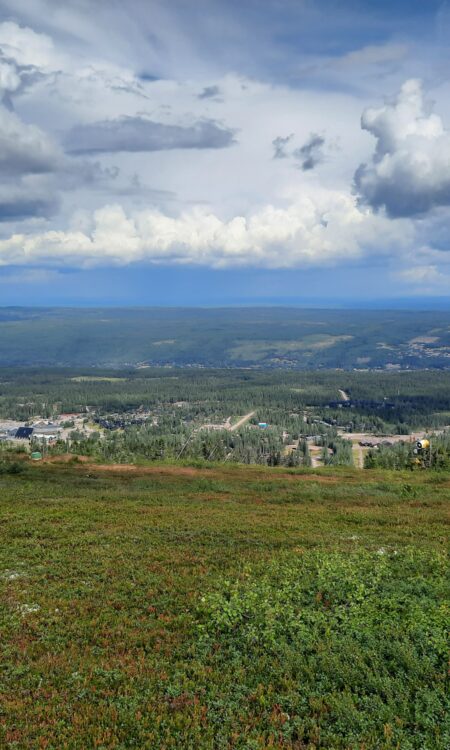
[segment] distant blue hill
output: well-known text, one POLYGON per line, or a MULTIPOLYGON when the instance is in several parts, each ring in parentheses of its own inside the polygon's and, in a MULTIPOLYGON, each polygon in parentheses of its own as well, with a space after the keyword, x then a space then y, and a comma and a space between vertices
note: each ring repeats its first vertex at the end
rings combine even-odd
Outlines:
POLYGON ((185 308, 54 308, 0 307, 0 366, 140 366, 153 365, 309 369, 325 368, 364 369, 414 369, 450 367, 450 313, 449 309, 421 310, 346 309, 283 307, 185 308))

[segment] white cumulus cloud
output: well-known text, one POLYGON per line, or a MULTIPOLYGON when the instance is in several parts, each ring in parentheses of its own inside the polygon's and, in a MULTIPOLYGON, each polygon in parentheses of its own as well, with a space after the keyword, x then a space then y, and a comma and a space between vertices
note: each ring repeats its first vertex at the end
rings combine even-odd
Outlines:
POLYGON ((385 253, 406 246, 413 241, 413 228, 410 222, 402 220, 393 221, 358 206, 355 197, 343 191, 320 190, 313 195, 301 195, 287 207, 281 208, 269 205, 247 216, 236 216, 226 222, 203 207, 195 207, 175 217, 169 216, 156 209, 146 210, 127 215, 120 205, 110 205, 94 212, 90 228, 84 221, 82 230, 54 231, 32 234, 16 234, 0 242, 0 265, 42 264, 55 266, 62 265, 89 267, 100 265, 126 265, 134 262, 181 263, 204 265, 218 268, 245 265, 270 268, 284 268, 327 265, 360 258, 367 253, 379 252, 380 247, 385 253))
POLYGON ((13 60, 20 66, 31 66, 50 71, 57 70, 59 66, 58 54, 55 51, 53 42, 51 38, 44 34, 36 32, 30 28, 21 26, 14 22, 9 21, 0 23, 0 49, 4 55, 13 60))
POLYGON ((371 162, 360 166, 355 175, 355 185, 361 197, 375 209, 384 207, 390 216, 413 216, 423 214, 438 206, 450 206, 450 131, 445 128, 442 120, 425 101, 420 81, 414 79, 406 82, 395 99, 379 108, 367 108, 362 115, 362 128, 371 133, 377 140, 376 149, 371 162))

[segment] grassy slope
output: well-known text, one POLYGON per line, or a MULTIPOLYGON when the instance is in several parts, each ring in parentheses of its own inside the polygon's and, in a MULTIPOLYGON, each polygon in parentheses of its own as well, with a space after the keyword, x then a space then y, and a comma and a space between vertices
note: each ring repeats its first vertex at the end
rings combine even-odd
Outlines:
POLYGON ((444 546, 450 484, 448 475, 359 472, 347 469, 312 473, 225 466, 206 469, 167 466, 143 468, 39 465, 17 476, 0 475, 0 575, 2 656, 0 686, 0 748, 152 748, 289 748, 438 750, 447 746, 444 709, 445 679, 444 546))

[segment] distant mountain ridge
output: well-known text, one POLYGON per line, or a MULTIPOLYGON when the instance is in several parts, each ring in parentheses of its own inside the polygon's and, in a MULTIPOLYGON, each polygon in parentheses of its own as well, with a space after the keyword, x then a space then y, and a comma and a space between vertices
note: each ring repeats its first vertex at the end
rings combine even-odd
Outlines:
POLYGON ((310 309, 286 307, 201 308, 48 308, 0 307, 0 366, 130 366, 143 367, 149 365, 310 369, 324 368, 363 369, 417 369, 450 367, 450 311, 437 311, 310 309))

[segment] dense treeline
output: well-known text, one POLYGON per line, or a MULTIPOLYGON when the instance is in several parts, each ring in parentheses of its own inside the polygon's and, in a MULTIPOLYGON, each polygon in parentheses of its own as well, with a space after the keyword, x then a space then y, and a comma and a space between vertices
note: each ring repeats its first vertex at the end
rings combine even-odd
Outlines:
MULTIPOLYGON (((140 460, 167 460, 186 459, 212 461, 226 461, 249 464, 300 466, 311 466, 308 444, 303 439, 295 450, 287 452, 284 448, 280 431, 275 428, 266 430, 263 435, 260 431, 246 428, 232 433, 224 430, 191 433, 180 423, 174 431, 161 428, 133 427, 127 430, 108 433, 102 440, 97 432, 87 438, 77 435, 71 444, 71 453, 90 456, 95 459, 125 463, 130 463, 140 460)), ((53 452, 64 452, 66 445, 61 442, 54 447, 53 452)))
POLYGON ((173 369, 168 368, 116 371, 24 370, 0 368, 0 416, 25 420, 37 415, 46 416, 63 412, 81 412, 93 409, 101 413, 125 412, 142 407, 152 409, 178 403, 188 404, 192 418, 206 416, 213 421, 231 414, 241 414, 255 407, 271 421, 274 413, 281 410, 287 419, 309 406, 318 407, 318 414, 351 431, 376 430, 407 431, 407 427, 423 426, 436 427, 448 423, 450 411, 450 371, 415 371, 398 373, 368 372, 259 372, 240 370, 173 369), (339 389, 344 389, 355 406, 351 408, 325 408, 341 399, 339 389))
MULTIPOLYGON (((432 431, 450 423, 450 373, 446 371, 387 373, 330 371, 313 373, 306 372, 186 369, 173 368, 112 370, 20 370, 0 369, 0 417, 28 421, 37 416, 50 418, 60 414, 81 413, 90 431, 74 430, 70 438, 71 450, 105 460, 126 461, 134 460, 197 459, 278 465, 311 465, 308 439, 321 448, 319 459, 322 464, 353 464, 352 444, 344 438, 346 433, 407 434, 418 428, 432 431), (233 432, 229 427, 241 417, 252 412, 247 426, 233 432), (267 423, 267 429, 259 429, 258 422, 267 423)), ((376 465, 406 464, 402 458, 395 458, 383 449, 366 460, 376 465)), ((55 445, 54 451, 68 450, 65 442, 55 445)))
POLYGON ((441 470, 446 470, 450 469, 450 433, 446 433, 441 435, 432 436, 429 450, 422 452, 417 452, 414 443, 408 442, 401 443, 390 446, 381 445, 378 449, 369 451, 365 459, 365 468, 372 468, 397 469, 416 469, 423 468, 441 470))

